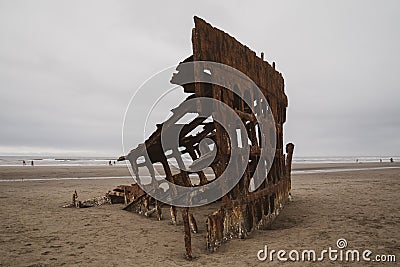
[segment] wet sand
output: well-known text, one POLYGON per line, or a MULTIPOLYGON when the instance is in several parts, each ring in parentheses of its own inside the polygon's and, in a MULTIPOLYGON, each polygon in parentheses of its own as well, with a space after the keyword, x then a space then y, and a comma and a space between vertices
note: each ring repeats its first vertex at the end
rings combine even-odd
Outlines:
MULTIPOLYGON (((121 210, 123 205, 110 205, 86 209, 66 209, 60 207, 71 201, 72 192, 76 189, 81 200, 101 195, 119 184, 130 184, 132 179, 24 181, 0 183, 1 214, 0 227, 0 266, 57 266, 61 265, 74 266, 117 266, 121 265, 150 266, 202 265, 223 266, 277 266, 283 264, 276 259, 272 262, 259 262, 256 253, 266 245, 272 250, 311 249, 320 251, 329 247, 336 248, 336 242, 340 237, 347 240, 349 249, 370 249, 374 254, 395 254, 400 261, 400 202, 398 194, 400 190, 400 168, 306 174, 293 174, 292 179, 292 192, 293 200, 285 207, 271 230, 257 230, 249 237, 243 240, 229 240, 215 253, 207 253, 205 246, 205 216, 217 208, 212 205, 193 209, 199 228, 199 233, 192 235, 192 246, 195 259, 189 262, 184 259, 184 248, 181 213, 179 211, 179 226, 170 225, 168 210, 163 210, 165 219, 161 222, 121 210)), ((0 180, 57 177, 121 177, 130 175, 126 167, 30 167, 0 167, 0 180)), ((294 170, 304 170, 324 168, 361 168, 390 166, 400 167, 400 164, 378 164, 313 165, 305 164, 295 166, 294 170)), ((284 266, 325 266, 329 265, 354 266, 380 266, 384 263, 351 263, 339 262, 333 263, 326 260, 322 263, 300 262, 283 263, 284 266)))

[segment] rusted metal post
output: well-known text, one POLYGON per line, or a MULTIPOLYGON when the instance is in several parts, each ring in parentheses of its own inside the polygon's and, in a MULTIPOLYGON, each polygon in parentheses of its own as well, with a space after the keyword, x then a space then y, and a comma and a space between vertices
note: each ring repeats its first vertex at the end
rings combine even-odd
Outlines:
POLYGON ((155 200, 155 211, 157 215, 157 219, 160 220, 162 220, 162 214, 161 205, 159 201, 157 200, 155 200))
POLYGON ((198 229, 196 221, 192 213, 190 213, 189 216, 189 222, 191 229, 193 233, 197 233, 198 231, 198 229))
POLYGON ((184 228, 184 238, 186 254, 185 255, 186 259, 191 260, 192 258, 191 238, 191 233, 189 221, 189 212, 188 214, 189 208, 184 208, 182 212, 182 216, 184 228))
POLYGON ((77 203, 78 195, 75 189, 75 193, 74 191, 72 198, 72 202, 73 206, 78 207, 77 203))
POLYGON ((294 144, 290 143, 289 142, 286 146, 286 154, 287 152, 286 161, 286 172, 288 175, 288 177, 290 177, 291 171, 291 167, 292 159, 294 148, 294 144))
POLYGON ((170 208, 170 212, 171 220, 172 224, 175 225, 177 224, 177 213, 176 208, 175 206, 171 206, 170 208))
POLYGON ((126 189, 124 186, 124 204, 127 205, 128 203, 128 201, 126 189))

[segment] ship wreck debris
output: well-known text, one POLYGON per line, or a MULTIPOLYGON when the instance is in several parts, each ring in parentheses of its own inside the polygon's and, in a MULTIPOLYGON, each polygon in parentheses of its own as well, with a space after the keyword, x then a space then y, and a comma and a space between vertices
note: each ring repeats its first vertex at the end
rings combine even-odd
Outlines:
POLYGON ((86 208, 104 205, 113 204, 107 193, 105 196, 96 197, 93 197, 93 198, 82 201, 79 200, 78 194, 76 189, 72 195, 72 202, 61 207, 66 208, 86 208))
MULTIPOLYGON (((294 145, 290 143, 283 147, 283 126, 286 120, 287 97, 284 91, 284 78, 275 68, 275 63, 271 65, 264 60, 264 53, 259 57, 251 50, 226 33, 212 26, 199 17, 194 17, 195 26, 192 31, 193 54, 178 65, 177 72, 172 78, 171 83, 182 86, 185 93, 190 94, 186 100, 204 97, 216 99, 224 103, 234 110, 245 127, 250 145, 249 156, 246 169, 237 184, 217 201, 219 208, 206 217, 206 247, 209 252, 214 252, 226 241, 233 238, 245 238, 258 229, 269 229, 290 197, 291 183, 291 165, 294 145), (241 96, 215 84, 199 82, 183 83, 187 75, 195 75, 195 71, 182 67, 185 62, 211 61, 227 65, 247 75, 258 87, 269 104, 267 108, 252 92, 245 84, 238 84, 241 96), (261 139, 265 141, 267 134, 260 131, 253 109, 259 114, 271 112, 274 120, 275 152, 270 163, 261 155, 261 139), (254 190, 249 190, 255 173, 260 177, 264 177, 262 184, 254 190), (245 95, 251 99, 250 103, 255 103, 253 108, 240 99, 245 95), (260 171, 256 166, 259 162, 263 167, 260 171)), ((125 186, 119 186, 106 194, 103 198, 107 204, 121 203, 125 204, 124 210, 134 212, 148 217, 153 216, 159 220, 163 219, 161 206, 167 205, 152 197, 141 188, 140 168, 146 169, 150 174, 152 181, 156 182, 154 164, 161 165, 166 180, 171 183, 186 187, 204 186, 219 179, 227 166, 234 142, 230 142, 229 137, 218 122, 198 117, 183 126, 178 136, 178 147, 168 148, 173 153, 166 153, 166 149, 162 147, 161 136, 163 127, 184 117, 187 113, 182 104, 172 110, 173 115, 162 124, 157 125, 157 129, 144 143, 140 144, 126 155, 120 157, 118 161, 129 160, 137 183, 125 186), (201 165, 214 157, 207 171, 192 171, 185 169, 182 154, 188 154, 195 164, 201 165), (201 141, 206 138, 213 140, 218 148, 211 151, 203 148, 201 141), (168 160, 172 158, 177 161, 180 171, 176 173, 168 160), (200 130, 194 135, 189 134, 200 126, 200 130), (197 174, 197 184, 190 178, 197 174)), ((191 234, 198 233, 197 225, 192 208, 181 206, 186 259, 192 259, 191 234)), ((177 206, 169 205, 171 223, 177 226, 177 206)), ((72 206, 76 207, 96 205, 92 202, 79 202, 75 191, 72 206)), ((213 117, 214 111, 210 109, 210 116, 213 117)))
MULTIPOLYGON (((223 196, 220 202, 220 208, 208 216, 206 223, 206 241, 208 252, 214 252, 224 241, 234 238, 244 238, 250 234, 256 229, 264 229, 269 228, 289 198, 291 187, 291 164, 294 146, 290 143, 283 147, 283 125, 286 120, 286 111, 288 103, 284 90, 284 80, 281 74, 275 70, 275 63, 271 65, 264 60, 264 53, 259 57, 251 50, 226 33, 212 26, 200 18, 194 17, 195 26, 192 31, 193 54, 185 60, 177 67, 178 73, 172 78, 171 83, 180 85, 184 88, 184 92, 190 94, 189 99, 200 97, 209 97, 219 100, 233 108, 246 127, 247 134, 251 142, 249 161, 246 170, 237 185, 227 194, 223 196), (188 70, 180 68, 181 64, 189 61, 210 61, 225 64, 242 72, 255 82, 267 100, 275 121, 276 137, 276 147, 275 154, 271 167, 263 184, 253 192, 248 191, 250 180, 254 173, 256 163, 265 160, 260 157, 260 143, 258 138, 264 134, 260 132, 250 108, 233 93, 211 84, 203 83, 181 84, 181 76, 187 75, 188 70)), ((210 166, 217 180, 226 166, 230 152, 229 141, 226 134, 218 123, 208 121, 203 118, 197 118, 184 126, 179 134, 179 146, 184 147, 184 151, 178 151, 178 147, 172 149, 172 153, 167 155, 161 144, 161 132, 163 127, 168 122, 158 125, 157 129, 144 143, 139 145, 127 155, 120 157, 118 161, 129 160, 138 183, 140 183, 139 168, 147 168, 154 180, 154 163, 161 163, 167 181, 179 185, 188 187, 196 186, 189 177, 191 171, 183 170, 176 174, 172 174, 168 159, 173 157, 179 164, 183 165, 182 154, 187 153, 195 163, 201 161, 205 153, 201 149, 200 140, 210 137, 216 144, 219 150, 210 166), (187 134, 200 125, 203 129, 194 136, 187 134), (141 162, 137 161, 140 157, 145 159, 141 162)), ((154 213, 160 221, 162 217, 161 207, 162 203, 154 199, 145 192, 141 192, 133 197, 124 209, 148 216, 154 213)), ((186 206, 182 212, 186 253, 188 259, 192 259, 191 232, 197 233, 197 226, 194 216, 186 206)), ((172 111, 174 115, 167 120, 177 120, 185 115, 185 111, 179 106, 172 111)), ((200 186, 212 182, 203 171, 197 171, 200 186)), ((176 225, 177 217, 176 207, 170 205, 170 215, 172 223, 176 225)), ((240 92, 251 96, 252 92, 239 84, 240 92)), ((252 99, 259 110, 263 109, 262 103, 256 99, 252 99)))

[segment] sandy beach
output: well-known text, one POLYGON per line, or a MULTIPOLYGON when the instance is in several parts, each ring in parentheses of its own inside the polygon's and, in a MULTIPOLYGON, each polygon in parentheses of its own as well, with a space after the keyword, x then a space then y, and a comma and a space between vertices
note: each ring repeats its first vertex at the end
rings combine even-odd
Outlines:
POLYGON ((336 241, 341 238, 347 239, 348 249, 371 250, 373 254, 396 255, 398 262, 400 255, 400 234, 398 230, 400 225, 400 201, 398 195, 400 188, 400 163, 370 164, 312 164, 295 165, 292 180, 292 200, 284 209, 271 230, 257 230, 249 237, 243 240, 234 239, 227 242, 215 253, 207 253, 205 243, 205 216, 217 208, 215 204, 193 209, 199 228, 199 233, 191 235, 194 258, 191 262, 185 261, 181 213, 179 212, 179 226, 170 225, 167 209, 163 209, 164 221, 159 221, 121 210, 123 205, 108 205, 85 209, 66 209, 60 207, 71 201, 72 191, 77 190, 81 200, 101 195, 120 184, 128 184, 132 182, 130 178, 108 179, 45 180, 46 178, 119 177, 130 176, 126 167, 0 167, 1 228, 0 237, 0 266, 122 266, 184 266, 188 265, 233 266, 312 266, 340 265, 345 266, 380 266, 384 263, 368 262, 331 262, 327 259, 321 263, 301 262, 258 261, 256 253, 266 245, 273 250, 310 249, 320 251, 329 247, 336 248, 336 241), (348 168, 339 172, 300 173, 309 170, 334 169, 348 168), (44 178, 36 181, 28 179, 44 178))

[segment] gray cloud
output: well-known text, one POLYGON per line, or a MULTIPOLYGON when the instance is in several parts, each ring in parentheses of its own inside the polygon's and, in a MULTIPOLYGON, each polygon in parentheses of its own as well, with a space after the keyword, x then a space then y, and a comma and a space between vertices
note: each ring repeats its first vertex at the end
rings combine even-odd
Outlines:
POLYGON ((400 77, 398 73, 400 38, 398 31, 400 4, 396 1, 302 1, 278 2, 220 1, 216 3, 209 1, 192 2, 188 1, 161 2, 105 1, 1 1, 0 6, 0 132, 0 154, 21 151, 28 153, 44 151, 61 153, 75 151, 102 154, 120 154, 122 119, 130 97, 143 81, 162 69, 175 64, 191 54, 192 15, 197 15, 229 33, 258 53, 264 51, 268 61, 276 61, 278 70, 284 74, 289 103, 285 140, 295 142, 297 155, 398 155, 400 122, 398 106, 400 77))

